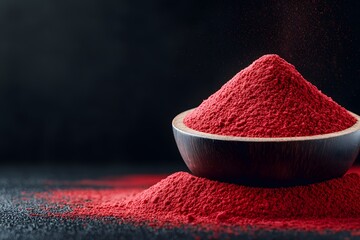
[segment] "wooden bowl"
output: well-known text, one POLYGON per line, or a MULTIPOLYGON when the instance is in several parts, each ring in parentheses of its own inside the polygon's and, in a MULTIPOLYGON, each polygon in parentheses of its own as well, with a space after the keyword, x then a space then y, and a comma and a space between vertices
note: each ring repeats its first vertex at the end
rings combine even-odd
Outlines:
POLYGON ((217 135, 196 131, 184 125, 183 120, 190 110, 188 110, 175 117, 172 123, 174 136, 181 155, 186 164, 194 175, 210 179, 256 186, 283 186, 308 184, 342 176, 353 164, 359 152, 360 142, 360 117, 350 112, 357 120, 356 124, 345 130, 329 134, 301 137, 267 138, 252 138, 217 135))

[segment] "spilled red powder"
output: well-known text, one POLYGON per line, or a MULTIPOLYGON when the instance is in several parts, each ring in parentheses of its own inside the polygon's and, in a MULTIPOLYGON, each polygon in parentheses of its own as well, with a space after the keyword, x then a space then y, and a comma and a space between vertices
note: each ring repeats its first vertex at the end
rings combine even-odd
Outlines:
POLYGON ((144 174, 138 175, 134 173, 133 175, 129 175, 121 177, 109 177, 101 179, 88 179, 77 181, 51 181, 47 180, 44 184, 51 185, 58 185, 85 186, 100 186, 113 187, 140 188, 149 187, 154 184, 166 177, 168 175, 162 174, 155 175, 151 174, 148 175, 144 174))
POLYGON ((265 55, 255 61, 249 66, 238 73, 219 90, 212 95, 184 118, 185 125, 198 131, 214 134, 247 137, 288 137, 317 135, 341 131, 355 124, 356 119, 342 107, 321 92, 313 85, 304 79, 300 73, 293 66, 277 55, 265 55))
POLYGON ((44 208, 46 216, 56 216, 72 218, 84 217, 99 218, 109 216, 138 223, 146 222, 159 227, 169 224, 175 227, 189 224, 198 226, 209 227, 213 230, 219 229, 223 226, 251 227, 274 229, 330 230, 334 231, 349 230, 356 232, 360 230, 360 168, 353 168, 351 173, 339 178, 316 184, 284 188, 257 188, 218 182, 193 176, 184 172, 178 172, 171 175, 145 190, 133 188, 128 189, 114 185, 109 189, 64 189, 35 194, 36 198, 44 199, 44 208), (60 213, 48 206, 56 206, 56 208, 71 207, 70 211, 60 213))

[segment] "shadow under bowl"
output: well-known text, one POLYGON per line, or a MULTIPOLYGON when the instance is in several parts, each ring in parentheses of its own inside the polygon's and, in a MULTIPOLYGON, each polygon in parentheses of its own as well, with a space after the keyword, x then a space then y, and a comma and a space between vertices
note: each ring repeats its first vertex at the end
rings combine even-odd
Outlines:
POLYGON ((342 131, 321 135, 301 137, 267 138, 256 138, 225 136, 200 132, 187 127, 183 122, 184 117, 192 110, 188 110, 176 116, 172 123, 173 131, 178 149, 186 165, 194 175, 214 180, 262 187, 281 186, 302 185, 326 180, 343 176, 354 162, 359 152, 360 144, 360 116, 350 112, 357 120, 353 126, 342 131))

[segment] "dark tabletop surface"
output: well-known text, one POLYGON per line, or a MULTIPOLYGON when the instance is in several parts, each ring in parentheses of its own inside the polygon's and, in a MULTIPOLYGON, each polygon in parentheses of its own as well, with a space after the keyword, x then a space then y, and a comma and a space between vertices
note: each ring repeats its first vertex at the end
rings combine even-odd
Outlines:
POLYGON ((234 229, 232 234, 222 232, 214 234, 211 230, 204 230, 196 227, 166 228, 156 229, 147 225, 137 226, 109 217, 98 219, 90 219, 82 218, 66 219, 59 217, 52 217, 38 216, 31 214, 31 209, 36 209, 39 203, 34 199, 23 200, 23 192, 42 192, 61 187, 70 187, 57 184, 46 184, 49 180, 59 182, 64 181, 68 182, 86 179, 95 179, 139 173, 155 174, 162 173, 166 174, 181 170, 186 170, 184 166, 164 167, 150 167, 108 166, 67 167, 63 166, 28 166, 6 167, 2 166, 0 170, 0 239, 195 239, 217 238, 230 239, 311 239, 360 239, 360 236, 354 236, 349 232, 346 231, 334 233, 330 232, 306 232, 294 230, 283 231, 279 230, 260 230, 250 229, 246 230, 234 229))

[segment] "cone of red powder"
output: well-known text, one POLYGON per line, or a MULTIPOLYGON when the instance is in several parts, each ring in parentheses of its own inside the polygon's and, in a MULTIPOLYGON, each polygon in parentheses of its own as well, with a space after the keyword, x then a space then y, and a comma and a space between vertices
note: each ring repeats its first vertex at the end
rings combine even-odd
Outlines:
POLYGON ((195 175, 217 180, 259 185, 264 186, 269 184, 282 185, 302 184, 320 181, 342 176, 354 162, 359 151, 360 141, 360 125, 359 116, 346 110, 307 81, 293 66, 277 55, 273 54, 263 56, 238 73, 218 90, 196 108, 180 114, 173 120, 173 128, 176 141, 180 152, 186 164, 195 175))

